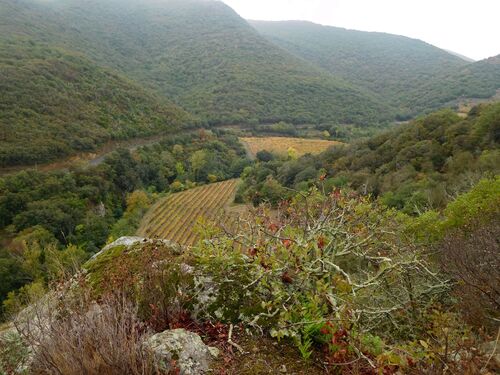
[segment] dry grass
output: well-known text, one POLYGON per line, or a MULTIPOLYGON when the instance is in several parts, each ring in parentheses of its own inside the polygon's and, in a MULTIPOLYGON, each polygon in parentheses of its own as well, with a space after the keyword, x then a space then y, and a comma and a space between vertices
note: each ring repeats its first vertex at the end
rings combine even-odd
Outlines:
POLYGON ((315 154, 321 153, 330 147, 339 144, 342 142, 325 140, 313 139, 278 137, 246 137, 240 139, 247 147, 254 157, 260 151, 264 150, 280 154, 286 154, 289 148, 292 148, 296 150, 298 155, 300 156, 308 153, 315 154))
POLYGON ((36 374, 95 375, 119 375, 123 374, 138 375, 148 375, 161 374, 153 354, 143 348, 143 341, 148 329, 137 317, 135 306, 119 293, 105 297, 98 303, 92 300, 88 291, 77 293, 70 299, 64 298, 61 305, 52 302, 44 304, 35 303, 29 308, 33 316, 24 321, 17 321, 16 326, 23 341, 31 347, 34 355, 30 373, 36 374))

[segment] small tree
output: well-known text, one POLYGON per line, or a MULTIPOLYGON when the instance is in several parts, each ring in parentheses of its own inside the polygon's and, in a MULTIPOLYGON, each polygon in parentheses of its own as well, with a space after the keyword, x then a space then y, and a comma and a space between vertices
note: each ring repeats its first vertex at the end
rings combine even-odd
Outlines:
POLYGON ((288 157, 289 159, 294 160, 298 159, 298 153, 296 149, 292 147, 289 147, 287 151, 288 157))
POLYGON ((306 355, 313 341, 321 340, 323 328, 334 335, 345 335, 346 350, 359 357, 363 356, 358 342, 376 335, 390 339, 413 337, 423 329, 422 321, 426 308, 448 288, 448 284, 437 275, 419 249, 407 243, 396 234, 399 226, 395 213, 365 199, 352 197, 337 191, 327 196, 313 190, 309 193, 298 194, 291 201, 281 203, 277 212, 265 207, 258 208, 250 220, 240 220, 235 231, 223 227, 222 232, 201 243, 198 253, 209 274, 222 275, 220 290, 229 290, 222 300, 229 306, 234 306, 239 310, 222 309, 213 319, 236 317, 255 329, 268 331, 277 338, 291 337, 306 355))

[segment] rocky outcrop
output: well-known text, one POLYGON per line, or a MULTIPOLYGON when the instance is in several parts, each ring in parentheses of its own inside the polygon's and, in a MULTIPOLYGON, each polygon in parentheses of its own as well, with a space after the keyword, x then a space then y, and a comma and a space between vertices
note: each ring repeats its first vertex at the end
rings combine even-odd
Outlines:
POLYGON ((179 248, 181 246, 171 241, 161 239, 157 240, 142 237, 132 236, 126 236, 118 239, 102 248, 102 250, 94 255, 91 259, 94 259, 111 249, 121 246, 128 248, 140 243, 146 243, 161 242, 161 243, 174 248, 179 248))
POLYGON ((204 374, 209 371, 211 360, 219 355, 218 349, 205 345, 198 334, 181 329, 169 330, 151 336, 145 343, 145 347, 153 352, 157 359, 161 364, 164 370, 171 371, 175 369, 179 370, 181 375, 191 375, 204 374))

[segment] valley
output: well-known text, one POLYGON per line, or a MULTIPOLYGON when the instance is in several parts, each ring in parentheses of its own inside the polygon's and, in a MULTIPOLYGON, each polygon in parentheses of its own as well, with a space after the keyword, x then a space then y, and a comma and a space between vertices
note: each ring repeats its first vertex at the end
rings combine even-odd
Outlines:
MULTIPOLYGON (((387 33, 391 22, 415 24, 405 7, 377 3, 377 7, 335 8, 334 12, 361 23, 370 8, 369 20, 388 20, 377 32, 359 31, 305 21, 251 21, 228 5, 231 0, 0 0, 0 375, 173 375, 317 374, 356 375, 492 375, 500 372, 500 291, 500 55, 473 61, 418 39, 387 33)), ((492 3, 466 7, 468 16, 461 19, 457 7, 429 7, 416 28, 452 39, 454 21, 471 36, 485 31, 476 24, 499 12, 492 3)), ((491 32, 478 40, 460 40, 465 56, 475 49, 499 53, 491 32)), ((246 1, 244 5, 260 12, 264 19, 285 19, 288 13, 272 6, 246 1)), ((334 2, 287 1, 290 11, 301 5, 326 17, 334 2)))
POLYGON ((89 165, 90 166, 96 166, 102 163, 105 159, 105 158, 118 149, 126 149, 130 151, 133 151, 140 147, 157 144, 166 137, 164 136, 154 136, 156 137, 142 138, 131 139, 133 140, 109 142, 94 152, 80 154, 54 162, 45 164, 28 165, 11 167, 6 167, 0 168, 0 176, 3 175, 11 174, 25 170, 33 169, 44 172, 47 172, 60 170, 65 171, 72 167, 89 165))

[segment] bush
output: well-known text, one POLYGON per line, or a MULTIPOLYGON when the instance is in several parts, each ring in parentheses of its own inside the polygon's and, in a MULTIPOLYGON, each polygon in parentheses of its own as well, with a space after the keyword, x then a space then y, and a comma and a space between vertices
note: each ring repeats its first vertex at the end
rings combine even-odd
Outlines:
POLYGON ((335 337, 333 351, 346 352, 333 358, 336 362, 347 362, 361 356, 363 346, 374 353, 380 352, 381 340, 377 336, 391 340, 410 340, 425 330, 422 320, 427 308, 447 291, 449 286, 434 273, 420 250, 405 242, 395 234, 399 225, 396 214, 362 198, 351 198, 339 191, 326 196, 313 190, 307 193, 301 193, 289 202, 282 202, 272 214, 268 207, 259 207, 253 219, 244 220, 241 229, 232 235, 216 235, 200 243, 199 248, 195 249, 196 260, 217 285, 219 298, 211 317, 218 320, 241 321, 247 326, 263 332, 268 332, 279 340, 287 337, 293 339, 304 357, 308 357, 314 346, 322 341, 322 328, 329 323, 329 343, 335 337))
POLYGON ((497 326, 500 315, 500 291, 497 284, 500 279, 500 216, 497 216, 492 222, 484 224, 475 222, 471 226, 476 228, 465 232, 457 230, 448 235, 439 247, 441 266, 444 272, 450 275, 457 282, 454 289, 460 301, 460 307, 467 322, 471 325, 493 329, 497 326))
POLYGON ((10 331, 0 333, 0 374, 24 374, 28 372, 25 370, 29 360, 29 351, 22 341, 20 336, 15 332, 10 331))

